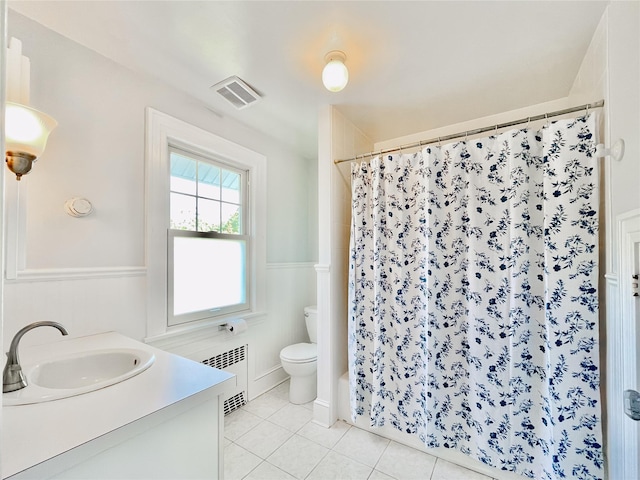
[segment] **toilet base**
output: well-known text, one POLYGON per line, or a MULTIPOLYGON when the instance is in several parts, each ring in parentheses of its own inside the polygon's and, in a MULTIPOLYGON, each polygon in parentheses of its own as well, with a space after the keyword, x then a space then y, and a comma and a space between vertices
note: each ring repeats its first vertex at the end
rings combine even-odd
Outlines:
POLYGON ((301 376, 290 376, 289 402, 295 404, 304 404, 313 401, 317 396, 317 376, 315 373, 311 375, 301 376))

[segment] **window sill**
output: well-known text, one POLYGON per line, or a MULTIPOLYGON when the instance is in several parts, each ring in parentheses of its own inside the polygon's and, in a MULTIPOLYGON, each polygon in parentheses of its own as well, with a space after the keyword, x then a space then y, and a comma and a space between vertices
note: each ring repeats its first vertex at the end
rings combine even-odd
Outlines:
POLYGON ((265 316, 267 312, 252 312, 243 315, 231 316, 224 319, 210 320, 197 322, 169 327, 164 333, 144 338, 144 342, 157 348, 164 349, 169 349, 195 342, 204 338, 216 336, 227 333, 223 326, 228 321, 234 319, 242 319, 246 320, 250 327, 258 324, 262 322, 261 317, 265 316))

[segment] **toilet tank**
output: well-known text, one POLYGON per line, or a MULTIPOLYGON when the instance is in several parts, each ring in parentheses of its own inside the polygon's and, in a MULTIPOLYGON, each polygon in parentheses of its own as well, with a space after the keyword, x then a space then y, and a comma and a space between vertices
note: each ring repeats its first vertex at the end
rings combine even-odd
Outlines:
POLYGON ((306 326, 309 337, 311 343, 317 343, 317 306, 309 306, 304 308, 304 313, 306 326))

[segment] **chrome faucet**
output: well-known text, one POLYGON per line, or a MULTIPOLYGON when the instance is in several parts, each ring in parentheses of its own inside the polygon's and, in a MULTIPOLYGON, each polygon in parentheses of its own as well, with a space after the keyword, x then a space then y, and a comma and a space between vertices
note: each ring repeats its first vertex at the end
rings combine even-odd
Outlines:
POLYGON ((19 330, 11 341, 10 347, 7 353, 7 362, 4 368, 3 375, 3 393, 19 390, 27 386, 27 381, 23 373, 19 363, 18 352, 18 345, 23 335, 29 331, 38 327, 45 326, 49 326, 57 328, 63 335, 68 335, 67 330, 60 324, 56 322, 46 321, 42 321, 32 323, 19 330))

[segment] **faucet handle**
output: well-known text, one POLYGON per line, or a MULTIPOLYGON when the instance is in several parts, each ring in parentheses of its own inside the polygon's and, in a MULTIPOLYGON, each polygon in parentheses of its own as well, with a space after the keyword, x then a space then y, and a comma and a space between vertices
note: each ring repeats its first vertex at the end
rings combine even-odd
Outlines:
POLYGON ((6 393, 22 389, 27 385, 26 377, 25 377, 21 367, 19 364, 12 364, 6 366, 3 374, 3 393, 6 393))

